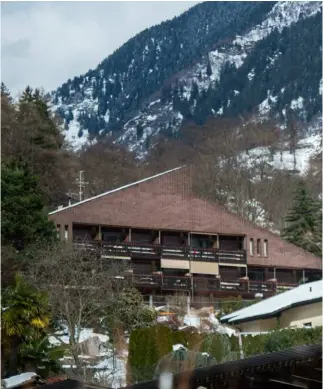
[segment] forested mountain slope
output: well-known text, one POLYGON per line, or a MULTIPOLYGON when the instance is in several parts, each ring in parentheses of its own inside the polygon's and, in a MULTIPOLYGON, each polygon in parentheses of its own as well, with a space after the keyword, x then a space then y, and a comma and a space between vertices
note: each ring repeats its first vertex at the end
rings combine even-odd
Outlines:
POLYGON ((254 113, 262 117, 276 116, 285 121, 286 109, 292 109, 298 119, 306 122, 321 113, 322 59, 322 19, 320 2, 203 2, 178 17, 146 30, 131 39, 99 64, 97 68, 66 82, 51 94, 52 105, 64 119, 68 137, 78 146, 90 138, 112 134, 117 142, 127 144, 130 149, 142 154, 150 147, 154 136, 158 134, 174 137, 181 126, 190 120, 200 125, 210 116, 234 117, 254 113))

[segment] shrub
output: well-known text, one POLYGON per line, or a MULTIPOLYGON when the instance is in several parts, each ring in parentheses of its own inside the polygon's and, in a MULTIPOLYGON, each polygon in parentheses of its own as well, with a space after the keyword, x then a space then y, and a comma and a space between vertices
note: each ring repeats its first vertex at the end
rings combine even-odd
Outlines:
MULTIPOLYGON (((166 326, 161 324, 148 328, 138 328, 131 332, 129 346, 129 353, 127 371, 127 383, 130 384, 153 379, 155 371, 159 361, 164 357, 171 354, 173 345, 177 344, 181 344, 194 353, 207 352, 215 363, 221 363, 240 358, 239 347, 239 342, 237 337, 218 334, 202 334, 179 331, 173 331, 166 326)), ((268 334, 262 334, 254 336, 250 335, 243 337, 242 341, 244 356, 249 357, 253 355, 277 351, 300 345, 321 343, 322 339, 322 327, 318 327, 313 329, 288 329, 278 330, 268 334)))

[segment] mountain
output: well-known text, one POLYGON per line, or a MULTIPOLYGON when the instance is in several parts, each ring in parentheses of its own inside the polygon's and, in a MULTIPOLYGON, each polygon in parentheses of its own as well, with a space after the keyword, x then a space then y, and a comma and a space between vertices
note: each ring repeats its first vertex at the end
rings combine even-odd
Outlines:
POLYGON ((145 30, 131 39, 100 63, 97 68, 66 82, 50 95, 53 108, 64 120, 67 137, 78 147, 89 139, 112 135, 117 143, 127 144, 130 149, 142 156, 149 148, 155 135, 162 134, 171 137, 176 135, 178 129, 187 122, 202 124, 211 116, 235 117, 241 115, 256 114, 260 117, 276 116, 285 121, 287 111, 292 112, 300 120, 307 122, 320 115, 322 103, 322 6, 320 2, 202 2, 174 19, 145 30))

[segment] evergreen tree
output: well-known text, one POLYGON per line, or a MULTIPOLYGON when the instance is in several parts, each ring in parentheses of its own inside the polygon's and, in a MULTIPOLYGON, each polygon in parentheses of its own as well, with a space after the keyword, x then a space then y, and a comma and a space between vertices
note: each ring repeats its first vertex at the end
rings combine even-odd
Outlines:
MULTIPOLYGON (((16 108, 17 118, 19 125, 14 136, 19 138, 19 146, 23 151, 23 156, 20 151, 19 157, 25 164, 33 175, 38 176, 40 187, 45 197, 46 204, 57 205, 61 204, 62 198, 67 191, 64 179, 63 166, 66 161, 67 154, 64 148, 64 137, 61 130, 60 123, 54 115, 52 115, 45 98, 39 90, 34 91, 28 86, 23 93, 16 108)), ((13 159, 17 162, 17 157, 13 159)))
POLYGON ((198 99, 199 95, 199 91, 198 86, 196 82, 193 82, 192 85, 191 93, 190 98, 190 102, 194 102, 193 101, 198 99))
POLYGON ((44 205, 38 183, 38 179, 30 173, 27 168, 18 167, 17 165, 10 165, 2 164, 1 171, 1 189, 2 211, 1 230, 2 244, 12 246, 19 251, 24 249, 26 245, 42 240, 49 240, 54 239, 55 231, 53 223, 49 221, 46 214, 43 209, 44 205))
POLYGON ((212 69, 211 64, 209 58, 208 59, 207 64, 207 68, 206 72, 208 77, 210 77, 212 74, 212 69))
POLYGON ((2 82, 1 83, 1 96, 5 96, 8 100, 11 104, 12 102, 12 98, 9 90, 6 85, 2 82))
POLYGON ((136 132, 137 140, 140 140, 142 138, 144 129, 143 128, 143 127, 139 122, 136 127, 136 132))
POLYGON ((320 206, 318 202, 313 199, 309 194, 304 184, 300 183, 295 193, 294 201, 292 206, 285 218, 285 227, 282 231, 282 237, 289 242, 294 244, 318 256, 320 249, 317 240, 321 225, 319 221, 320 206))

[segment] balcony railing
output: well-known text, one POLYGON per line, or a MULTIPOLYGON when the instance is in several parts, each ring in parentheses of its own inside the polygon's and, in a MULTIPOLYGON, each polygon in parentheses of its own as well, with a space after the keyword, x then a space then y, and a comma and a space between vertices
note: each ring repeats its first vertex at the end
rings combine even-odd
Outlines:
POLYGON ((172 246, 135 242, 128 242, 116 243, 100 241, 89 241, 87 242, 74 242, 74 247, 92 250, 101 250, 102 256, 113 257, 130 257, 141 256, 153 258, 160 258, 180 260, 188 260, 208 262, 227 263, 241 263, 246 264, 246 250, 236 251, 222 250, 211 248, 208 249, 194 248, 187 246, 172 246))
POLYGON ((262 281, 264 282, 246 280, 242 279, 229 281, 223 281, 219 278, 201 277, 181 277, 150 274, 132 274, 129 278, 129 282, 138 288, 157 289, 168 291, 182 291, 205 292, 211 293, 216 291, 237 294, 250 294, 252 295, 261 294, 265 296, 271 295, 281 290, 280 287, 283 286, 285 291, 291 289, 297 286, 297 284, 282 284, 271 281, 262 281))

